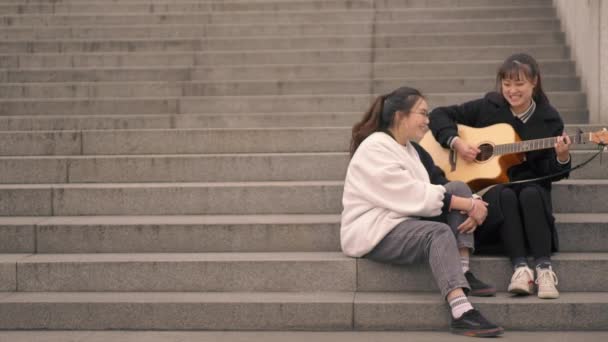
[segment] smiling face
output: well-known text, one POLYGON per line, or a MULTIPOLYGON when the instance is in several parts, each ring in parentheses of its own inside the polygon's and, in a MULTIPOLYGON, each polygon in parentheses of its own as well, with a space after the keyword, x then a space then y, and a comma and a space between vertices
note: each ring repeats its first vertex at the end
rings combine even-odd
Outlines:
POLYGON ((429 110, 427 101, 423 98, 419 98, 408 114, 398 112, 399 118, 394 128, 393 133, 399 142, 403 144, 410 140, 417 141, 421 140, 428 130, 429 118, 428 119, 429 110))
POLYGON ((536 79, 529 80, 524 73, 520 72, 517 77, 505 78, 501 80, 501 90, 502 94, 509 104, 514 113, 521 114, 530 106, 535 87, 537 83, 536 79))

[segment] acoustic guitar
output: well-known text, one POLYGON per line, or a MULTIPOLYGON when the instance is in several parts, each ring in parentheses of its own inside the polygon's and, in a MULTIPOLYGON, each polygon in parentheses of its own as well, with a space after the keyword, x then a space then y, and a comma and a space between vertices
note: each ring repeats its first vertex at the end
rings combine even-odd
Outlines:
MULTIPOLYGON (((481 151, 473 162, 468 162, 461 158, 456 152, 442 147, 434 138, 431 132, 427 132, 419 144, 426 149, 432 157, 436 165, 442 169, 450 181, 458 180, 467 183, 474 192, 492 185, 509 182, 507 172, 510 167, 522 163, 525 159, 524 152, 553 148, 556 141, 555 137, 522 141, 513 128, 507 124, 497 124, 482 128, 475 128, 463 125, 458 125, 458 136, 468 143, 475 146, 481 151)), ((608 133, 605 129, 597 132, 580 133, 569 136, 573 144, 583 144, 591 142, 597 144, 608 144, 608 133)))

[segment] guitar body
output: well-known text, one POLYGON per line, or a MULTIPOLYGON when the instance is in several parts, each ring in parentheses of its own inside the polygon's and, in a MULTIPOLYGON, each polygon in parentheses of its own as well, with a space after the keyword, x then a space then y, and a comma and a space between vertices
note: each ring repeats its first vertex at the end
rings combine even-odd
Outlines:
POLYGON ((419 144, 426 149, 432 157, 436 165, 442 169, 450 181, 462 181, 468 184, 474 192, 491 185, 508 182, 507 169, 524 161, 524 153, 518 153, 495 156, 491 154, 493 146, 500 144, 508 144, 517 142, 521 140, 512 127, 507 124, 498 124, 482 128, 474 128, 458 124, 458 136, 468 143, 478 147, 483 151, 474 162, 467 162, 456 154, 455 164, 450 163, 450 150, 443 148, 434 138, 429 130, 419 144))

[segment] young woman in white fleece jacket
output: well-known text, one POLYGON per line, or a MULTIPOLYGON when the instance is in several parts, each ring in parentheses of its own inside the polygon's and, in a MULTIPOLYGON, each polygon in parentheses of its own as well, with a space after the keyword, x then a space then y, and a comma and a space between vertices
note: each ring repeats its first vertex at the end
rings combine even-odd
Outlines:
POLYGON ((468 256, 474 247, 473 232, 483 221, 487 214, 486 202, 471 197, 471 191, 464 183, 447 181, 440 169, 435 166, 430 155, 416 143, 428 129, 428 104, 419 91, 408 87, 402 87, 386 95, 378 97, 361 121, 354 126, 351 144, 352 157, 348 167, 344 188, 341 224, 341 243, 344 253, 353 257, 363 257, 375 261, 397 264, 428 263, 442 295, 449 303, 452 315, 451 332, 472 336, 496 336, 503 333, 503 329, 491 323, 472 307, 463 290, 477 290, 477 295, 493 295, 496 289, 476 279, 468 269, 468 256))

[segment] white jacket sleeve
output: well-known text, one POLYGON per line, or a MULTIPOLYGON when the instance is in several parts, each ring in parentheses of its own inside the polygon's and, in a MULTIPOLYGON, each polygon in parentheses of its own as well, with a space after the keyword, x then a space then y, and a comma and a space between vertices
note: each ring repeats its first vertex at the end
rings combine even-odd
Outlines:
POLYGON ((349 188, 352 192, 349 196, 351 200, 370 202, 373 206, 387 209, 403 216, 431 217, 439 215, 443 206, 443 200, 446 189, 440 185, 436 185, 414 178, 412 170, 408 170, 408 165, 403 165, 394 154, 395 152, 379 144, 374 144, 353 158, 347 179, 348 185, 344 188, 349 188))

